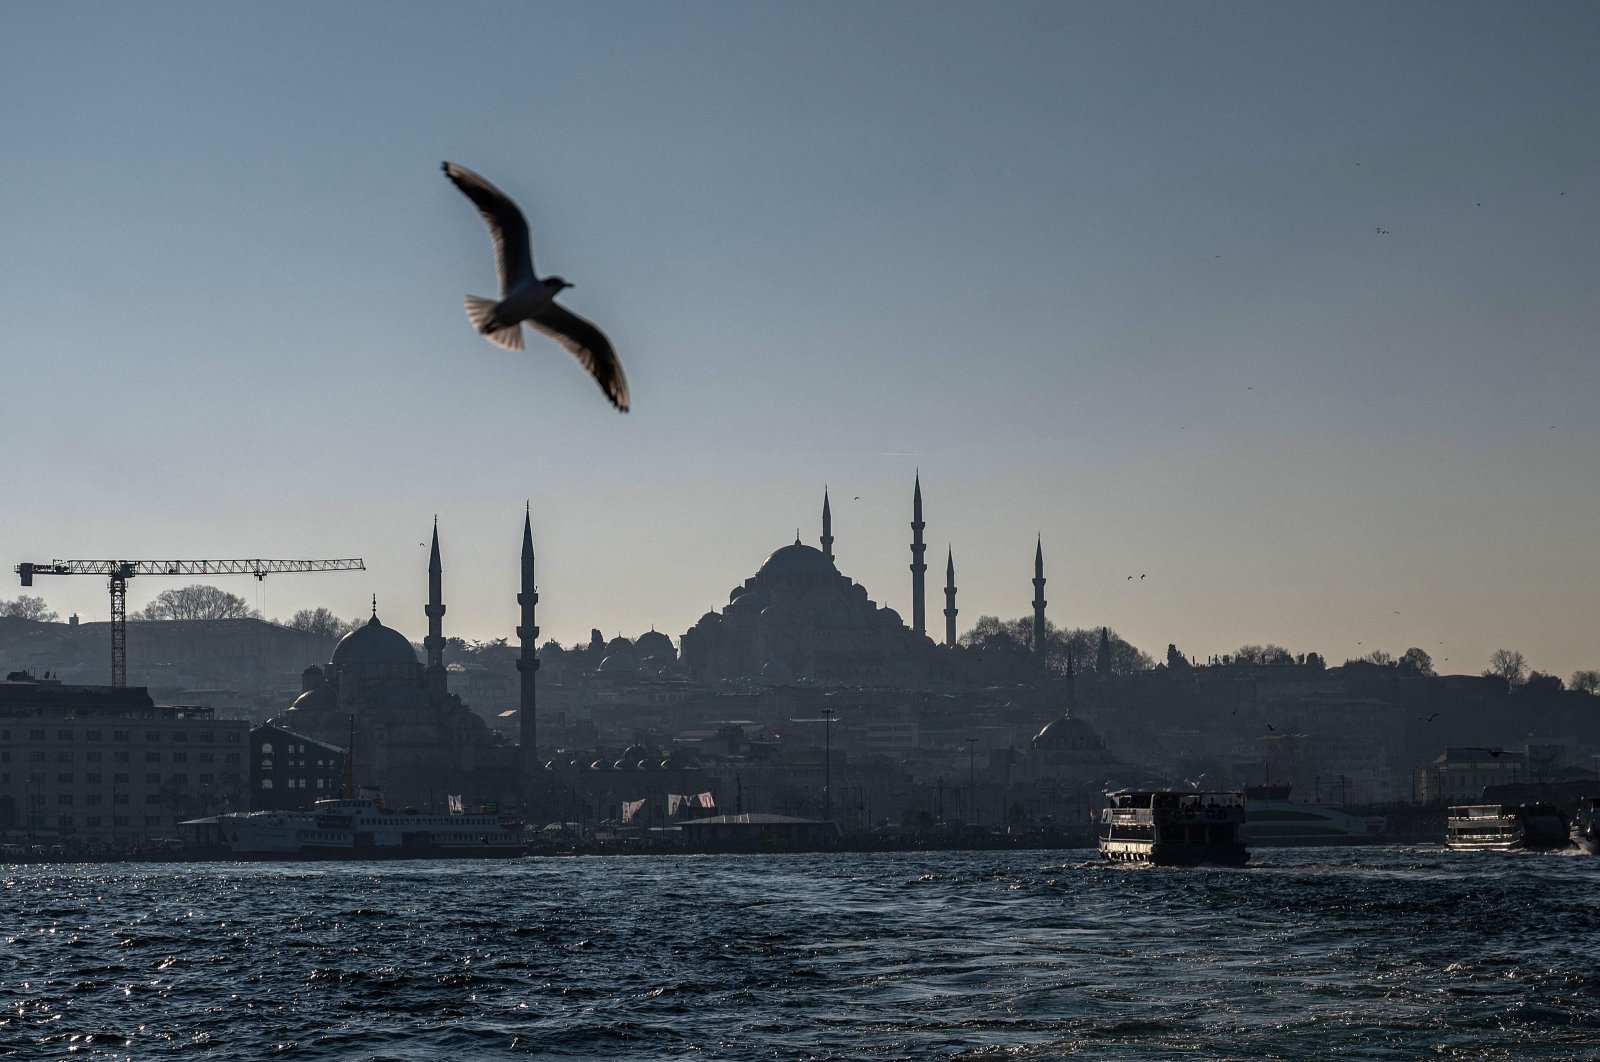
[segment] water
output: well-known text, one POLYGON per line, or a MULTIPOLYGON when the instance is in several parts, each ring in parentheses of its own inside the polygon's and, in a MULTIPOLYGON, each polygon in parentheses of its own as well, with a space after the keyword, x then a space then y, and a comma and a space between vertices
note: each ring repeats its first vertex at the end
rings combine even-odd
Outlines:
POLYGON ((1207 1058, 1600 1058, 1600 858, 1452 853, 1436 848, 1258 850, 1249 869, 1206 871, 1102 866, 1090 851, 550 859, 481 863, 76 865, 0 867, 0 1054, 18 1058, 389 1059, 573 1058, 886 1059, 1207 1058))

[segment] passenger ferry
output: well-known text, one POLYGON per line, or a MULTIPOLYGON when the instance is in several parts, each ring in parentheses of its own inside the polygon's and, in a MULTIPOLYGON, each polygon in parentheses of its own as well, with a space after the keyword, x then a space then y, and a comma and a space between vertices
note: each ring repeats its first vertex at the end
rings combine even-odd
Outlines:
POLYGON ((1445 843, 1450 849, 1503 851, 1518 850, 1544 850, 1566 848, 1571 842, 1568 823, 1558 807, 1543 803, 1513 805, 1495 804, 1450 807, 1447 814, 1445 843))
POLYGON ((1209 865, 1243 866, 1250 856, 1240 833, 1245 820, 1244 794, 1237 792, 1212 792, 1165 790, 1121 790, 1107 794, 1109 805, 1101 809, 1098 827, 1099 851, 1104 859, 1119 862, 1138 862, 1172 866, 1209 865))
POLYGON ((1600 796, 1589 796, 1581 799, 1572 819, 1570 833, 1571 842, 1585 853, 1591 855, 1600 855, 1600 796))
POLYGON ((1352 814, 1337 808, 1319 805, 1294 803, 1289 800, 1291 785, 1245 786, 1245 821, 1240 834, 1247 845, 1259 847, 1288 846, 1349 845, 1382 842, 1387 822, 1383 816, 1352 814))
POLYGON ((435 814, 387 808, 376 792, 365 788, 359 797, 318 800, 309 811, 263 811, 217 815, 217 826, 232 855, 239 858, 345 859, 510 857, 525 854, 521 822, 493 813, 465 814, 435 814))

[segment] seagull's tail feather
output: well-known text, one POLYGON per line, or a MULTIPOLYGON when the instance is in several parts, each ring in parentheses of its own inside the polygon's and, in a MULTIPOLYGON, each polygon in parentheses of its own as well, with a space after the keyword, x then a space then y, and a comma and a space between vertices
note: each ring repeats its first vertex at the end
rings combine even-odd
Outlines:
POLYGON ((494 311, 497 304, 493 299, 469 295, 465 297, 466 314, 475 329, 493 344, 509 350, 521 351, 524 346, 520 321, 504 326, 497 318, 494 311))

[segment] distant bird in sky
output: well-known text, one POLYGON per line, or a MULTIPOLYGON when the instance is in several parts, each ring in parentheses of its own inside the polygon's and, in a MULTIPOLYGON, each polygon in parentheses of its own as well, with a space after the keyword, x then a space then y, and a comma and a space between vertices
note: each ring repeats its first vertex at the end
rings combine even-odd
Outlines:
POLYGON ((1133 579, 1133 575, 1129 574, 1126 578, 1126 580, 1131 580, 1133 579))
POLYGON ((1425 722, 1431 722, 1441 713, 1437 711, 1426 717, 1419 717, 1425 722))
POLYGON ((1267 722, 1266 726, 1269 731, 1275 731, 1275 726, 1267 722))
POLYGON ((1145 579, 1147 575, 1142 573, 1139 577, 1141 581, 1145 579))
POLYGON ((465 299, 466 313, 476 330, 494 344, 509 350, 523 350, 521 323, 525 321, 560 344, 579 360, 619 411, 628 412, 630 401, 626 380, 611 343, 595 325, 554 303, 558 292, 573 285, 558 276, 539 278, 535 272, 526 219, 513 201, 481 176, 456 164, 444 162, 442 171, 476 206, 490 231, 501 290, 501 301, 469 295, 465 299))

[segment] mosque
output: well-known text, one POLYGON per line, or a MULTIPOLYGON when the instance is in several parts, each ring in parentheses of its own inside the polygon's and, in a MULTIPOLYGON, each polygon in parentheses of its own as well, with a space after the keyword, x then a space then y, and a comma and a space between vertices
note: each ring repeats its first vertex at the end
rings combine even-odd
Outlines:
MULTIPOLYGON (((435 525, 429 567, 429 633, 424 643, 428 663, 422 664, 407 637, 379 621, 375 599, 371 619, 338 641, 327 664, 305 669, 301 693, 291 706, 269 721, 272 725, 338 746, 352 746, 353 775, 360 784, 379 786, 391 805, 442 808, 448 795, 461 795, 470 804, 493 803, 513 808, 523 795, 520 747, 501 740, 457 695, 449 693, 444 662, 442 575, 438 533, 435 525)), ((525 519, 523 563, 523 614, 528 633, 525 647, 535 638, 531 524, 525 519)), ((524 673, 523 742, 533 747, 532 675, 538 664, 534 659, 524 673)), ((531 650, 525 650, 519 669, 532 658, 531 650)))
MULTIPOLYGON (((916 691, 1024 687, 1035 710, 1059 702, 1038 650, 1045 630, 1042 544, 1036 546, 1034 573, 1034 648, 982 649, 957 645, 954 557, 947 553, 943 642, 927 634, 921 477, 914 482, 911 555, 912 613, 910 625, 835 567, 829 498, 824 493, 820 549, 797 540, 774 551, 755 574, 731 590, 726 608, 706 613, 681 637, 681 652, 659 631, 603 644, 603 653, 571 654, 552 644, 539 653, 531 517, 525 514, 516 666, 519 680, 515 720, 518 742, 501 737, 449 687, 444 660, 442 572, 437 526, 430 555, 425 663, 405 636, 381 623, 377 613, 338 643, 326 664, 305 669, 302 693, 271 724, 338 746, 353 743, 354 776, 364 784, 379 784, 391 804, 439 807, 449 794, 510 807, 523 800, 531 809, 558 797, 597 810, 661 785, 706 785, 692 755, 631 747, 615 763, 552 748, 539 751, 536 677, 543 654, 559 681, 548 693, 558 715, 573 694, 598 683, 612 690, 653 685, 663 688, 631 693, 653 728, 687 724, 710 707, 722 682, 760 690, 916 691), (563 657, 588 656, 578 675, 563 657), (653 780, 623 776, 648 767, 653 780)), ((1104 747, 1081 723, 1063 718, 1040 734, 1041 761, 1097 760, 1104 747)))
POLYGON ((937 643, 927 634, 922 496, 919 476, 914 482, 911 555, 912 615, 909 627, 897 611, 872 602, 865 588, 840 573, 834 563, 830 502, 824 491, 821 549, 796 541, 773 552, 756 573, 730 592, 728 605, 720 612, 708 612, 682 637, 682 660, 697 680, 748 679, 774 685, 802 682, 833 686, 915 689, 936 685, 989 685, 1031 682, 1043 677, 1037 649, 1043 644, 1045 606, 1042 544, 1035 549, 1034 654, 1005 654, 968 650, 957 645, 954 555, 947 552, 943 643, 937 643))

